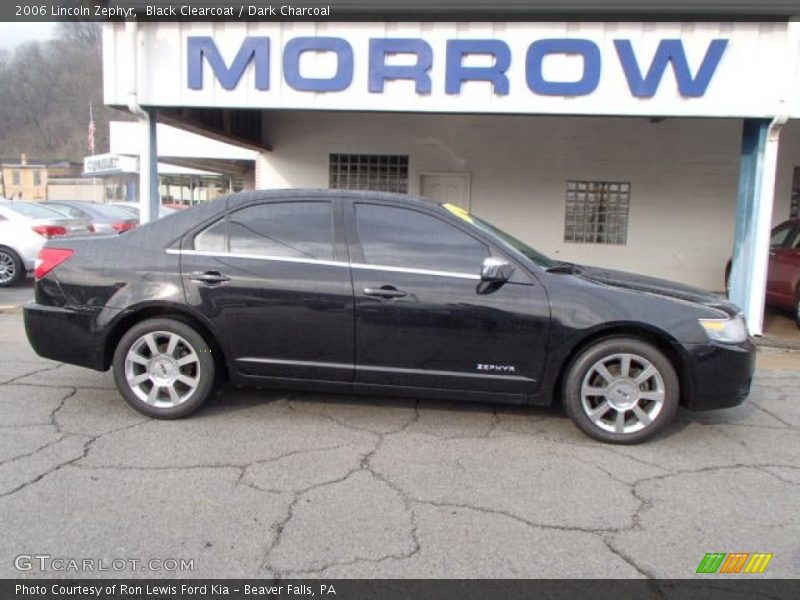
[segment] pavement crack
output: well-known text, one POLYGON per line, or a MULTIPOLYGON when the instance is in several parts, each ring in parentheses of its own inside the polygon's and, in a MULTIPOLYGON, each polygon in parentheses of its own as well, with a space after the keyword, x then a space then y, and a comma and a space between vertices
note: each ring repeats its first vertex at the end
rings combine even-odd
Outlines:
POLYGON ((59 443, 68 437, 68 434, 64 434, 55 439, 48 442, 28 452, 14 456, 5 460, 0 461, 0 466, 2 466, 30 457, 59 443))
MULTIPOLYGON (((55 370, 65 366, 61 363, 54 365, 52 365, 34 370, 14 377, 8 380, 0 382, 0 385, 7 385, 12 384, 22 379, 35 375, 46 372, 55 370)), ((64 386, 53 386, 56 387, 66 387, 64 386)))
POLYGON ((611 540, 607 539, 606 535, 599 535, 599 537, 609 551, 625 562, 639 573, 643 577, 649 579, 656 579, 658 578, 656 574, 651 572, 640 565, 630 556, 628 554, 613 546, 611 540))
POLYGON ((62 431, 61 427, 57 420, 57 414, 65 405, 69 399, 73 397, 77 394, 78 388, 73 386, 70 391, 62 397, 59 403, 51 412, 49 416, 50 423, 60 434, 62 431))
MULTIPOLYGON (((88 456, 92 445, 103 436, 136 427, 149 421, 143 421, 108 431, 92 436, 84 434, 72 433, 64 433, 60 439, 65 439, 71 436, 88 438, 83 446, 81 455, 65 461, 58 463, 31 479, 6 492, 0 493, 0 498, 10 496, 19 492, 28 487, 37 483, 46 477, 58 471, 67 466, 74 465, 88 456)), ((73 394, 69 394, 64 399, 65 402, 73 394)), ((52 412, 54 416, 58 408, 52 412)))
POLYGON ((765 408, 759 404, 755 402, 751 402, 752 406, 768 415, 782 424, 787 428, 792 429, 796 429, 796 426, 786 421, 771 411, 765 408))

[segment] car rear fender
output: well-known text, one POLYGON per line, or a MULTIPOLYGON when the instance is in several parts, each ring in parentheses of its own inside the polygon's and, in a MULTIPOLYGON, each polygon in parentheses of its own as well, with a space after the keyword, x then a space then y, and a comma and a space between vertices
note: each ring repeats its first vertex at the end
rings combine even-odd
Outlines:
POLYGON ((183 322, 197 330, 208 343, 214 357, 218 374, 229 379, 228 363, 230 355, 222 340, 212 325, 201 315, 186 306, 169 303, 154 302, 135 306, 119 313, 108 323, 108 333, 105 340, 102 360, 106 369, 110 367, 114 352, 119 341, 126 331, 141 321, 152 318, 172 318, 183 322))

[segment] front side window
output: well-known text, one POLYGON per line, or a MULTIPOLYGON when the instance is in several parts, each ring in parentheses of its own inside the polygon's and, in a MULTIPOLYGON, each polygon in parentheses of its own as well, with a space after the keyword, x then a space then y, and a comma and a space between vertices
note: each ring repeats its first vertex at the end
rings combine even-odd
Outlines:
POLYGON ((327 202, 286 202, 254 205, 234 212, 229 216, 226 236, 225 219, 216 222, 195 236, 194 244, 195 250, 285 258, 328 260, 333 259, 333 233, 331 205, 327 202))
POLYGON ((433 216, 414 210, 381 205, 358 203, 356 207, 356 222, 358 234, 366 263, 376 265, 472 274, 479 274, 482 262, 490 253, 486 245, 455 227, 433 216))

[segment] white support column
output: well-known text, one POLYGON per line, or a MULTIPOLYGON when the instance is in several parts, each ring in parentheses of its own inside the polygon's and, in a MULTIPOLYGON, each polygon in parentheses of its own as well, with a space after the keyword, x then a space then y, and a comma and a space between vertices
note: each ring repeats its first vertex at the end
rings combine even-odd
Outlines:
POLYGON ((276 187, 270 176, 272 171, 266 157, 267 156, 265 152, 258 152, 255 159, 255 189, 262 190, 276 187))
POLYGON ((765 142, 760 184, 754 217, 753 246, 751 256, 751 282, 746 291, 749 296, 746 303, 747 311, 745 315, 751 335, 763 336, 763 321, 768 270, 772 217, 780 132, 787 119, 776 119, 770 123, 765 142))
POLYGON ((156 128, 157 118, 154 110, 144 110, 146 116, 140 120, 146 132, 140 153, 139 175, 140 179, 140 223, 146 223, 157 218, 160 204, 159 176, 157 167, 158 161, 156 128))
POLYGON ((763 119, 746 119, 743 125, 742 144, 742 154, 737 211, 737 224, 730 284, 730 298, 743 310, 751 336, 763 335, 763 316, 767 278, 772 217, 779 137, 785 118, 776 118, 771 121, 763 119))

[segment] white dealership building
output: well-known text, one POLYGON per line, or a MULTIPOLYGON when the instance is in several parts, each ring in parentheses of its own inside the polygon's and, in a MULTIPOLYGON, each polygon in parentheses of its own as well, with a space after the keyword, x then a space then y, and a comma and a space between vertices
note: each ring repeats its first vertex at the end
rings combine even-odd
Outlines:
MULTIPOLYGON (((640 272, 721 291, 726 260, 734 253, 733 296, 745 309, 753 333, 760 333, 770 226, 800 212, 800 126, 792 120, 800 116, 800 22, 484 22, 360 23, 318 22, 108 23, 103 35, 105 102, 139 114, 147 132, 142 147, 142 166, 159 154, 155 122, 169 123, 253 150, 255 188, 332 187, 397 191, 458 203, 557 259, 640 272)), ((142 167, 143 189, 148 189, 148 170, 142 167)))

